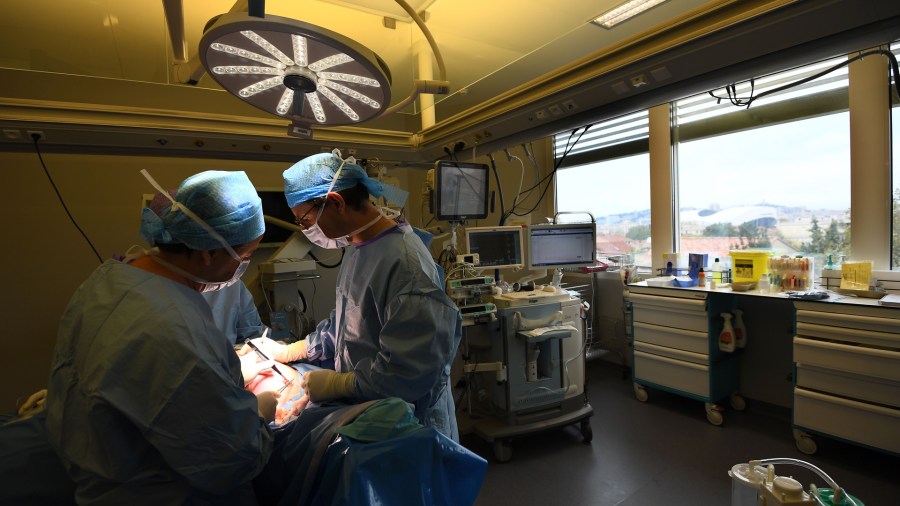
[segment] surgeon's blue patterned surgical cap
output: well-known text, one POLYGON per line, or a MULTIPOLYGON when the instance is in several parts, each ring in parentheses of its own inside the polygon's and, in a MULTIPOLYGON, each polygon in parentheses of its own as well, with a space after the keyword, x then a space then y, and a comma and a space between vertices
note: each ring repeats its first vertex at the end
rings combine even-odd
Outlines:
POLYGON ((360 183, 364 185, 370 194, 375 197, 384 197, 389 201, 401 207, 406 203, 408 192, 369 177, 362 167, 350 161, 344 162, 333 153, 320 153, 303 159, 292 166, 283 173, 285 194, 289 208, 301 203, 325 196, 339 168, 340 173, 331 191, 336 192, 353 187, 360 183))
MULTIPOLYGON (((174 193, 174 200, 196 214, 232 246, 249 243, 261 236, 265 230, 261 201, 254 187, 245 173, 241 171, 206 171, 185 179, 174 193)), ((208 250, 222 248, 221 243, 204 228, 184 212, 178 210, 174 204, 170 202, 156 209, 144 208, 142 215, 141 236, 149 245, 182 243, 195 250, 208 250)))

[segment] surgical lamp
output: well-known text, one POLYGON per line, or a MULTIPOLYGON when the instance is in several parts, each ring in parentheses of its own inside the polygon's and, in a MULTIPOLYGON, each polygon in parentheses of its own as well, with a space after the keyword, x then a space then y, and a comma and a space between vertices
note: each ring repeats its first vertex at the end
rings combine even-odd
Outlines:
MULTIPOLYGON (((332 31, 296 20, 264 14, 263 1, 250 2, 248 13, 236 12, 224 14, 212 20, 200 41, 199 56, 206 71, 224 89, 253 106, 291 121, 293 128, 288 132, 294 135, 311 136, 310 126, 335 126, 361 123, 385 113, 391 113, 410 103, 421 93, 449 93, 442 59, 432 38, 416 13, 408 8, 410 14, 425 34, 436 56, 441 72, 441 81, 419 80, 414 82, 412 95, 389 109, 391 98, 391 76, 386 64, 373 52, 352 40, 332 31)), ((401 0, 396 0, 403 8, 409 7, 401 0)))
POLYGON ((255 107, 302 124, 339 125, 357 123, 376 117, 389 105, 391 96, 391 78, 385 63, 373 52, 339 34, 300 21, 273 16, 257 17, 242 13, 231 13, 220 16, 200 40, 200 59, 212 78, 226 90, 255 107))

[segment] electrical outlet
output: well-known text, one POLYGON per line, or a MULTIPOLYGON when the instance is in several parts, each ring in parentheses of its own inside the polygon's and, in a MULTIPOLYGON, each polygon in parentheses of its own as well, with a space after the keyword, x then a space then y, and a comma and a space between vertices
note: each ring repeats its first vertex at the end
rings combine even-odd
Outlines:
POLYGON ((540 120, 547 119, 548 115, 547 111, 542 109, 543 110, 539 110, 535 113, 535 117, 540 120))
POLYGON ((561 103, 562 108, 566 111, 572 111, 576 109, 577 105, 574 100, 567 100, 561 103))
POLYGON ((558 116, 562 114, 563 114, 563 110, 558 105, 554 104, 550 106, 549 105, 548 109, 553 116, 558 116))
POLYGON ((36 135, 38 141, 45 141, 46 139, 43 131, 31 130, 27 130, 26 133, 29 140, 34 140, 36 135))

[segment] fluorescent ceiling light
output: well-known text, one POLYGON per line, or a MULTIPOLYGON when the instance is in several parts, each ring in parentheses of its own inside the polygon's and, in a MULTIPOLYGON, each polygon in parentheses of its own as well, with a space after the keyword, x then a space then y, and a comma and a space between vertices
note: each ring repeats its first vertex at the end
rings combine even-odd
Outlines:
POLYGON ((612 9, 592 20, 591 22, 608 29, 668 0, 631 0, 612 9))

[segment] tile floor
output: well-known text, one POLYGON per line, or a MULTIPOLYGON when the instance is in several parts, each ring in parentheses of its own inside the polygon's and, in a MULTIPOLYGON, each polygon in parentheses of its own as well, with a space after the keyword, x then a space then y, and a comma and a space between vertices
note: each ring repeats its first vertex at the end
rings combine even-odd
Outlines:
MULTIPOLYGON (((660 391, 651 391, 647 403, 638 402, 622 367, 602 360, 588 362, 587 392, 595 414, 590 418, 594 438, 591 444, 583 444, 577 424, 513 439, 511 461, 504 463, 495 462, 492 445, 472 434, 462 435, 462 443, 489 461, 488 472, 475 505, 620 505, 631 506, 730 505, 732 483, 726 472, 734 465, 752 459, 782 457, 800 459, 819 467, 841 486, 868 506, 900 505, 900 457, 825 438, 817 438, 818 452, 812 456, 803 454, 794 447, 788 409, 747 400, 747 409, 741 412, 726 411, 724 426, 717 427, 707 423, 702 402, 660 391)), ((793 476, 807 487, 811 483, 824 487, 825 483, 810 471, 799 467, 778 465, 776 474, 793 476)))

